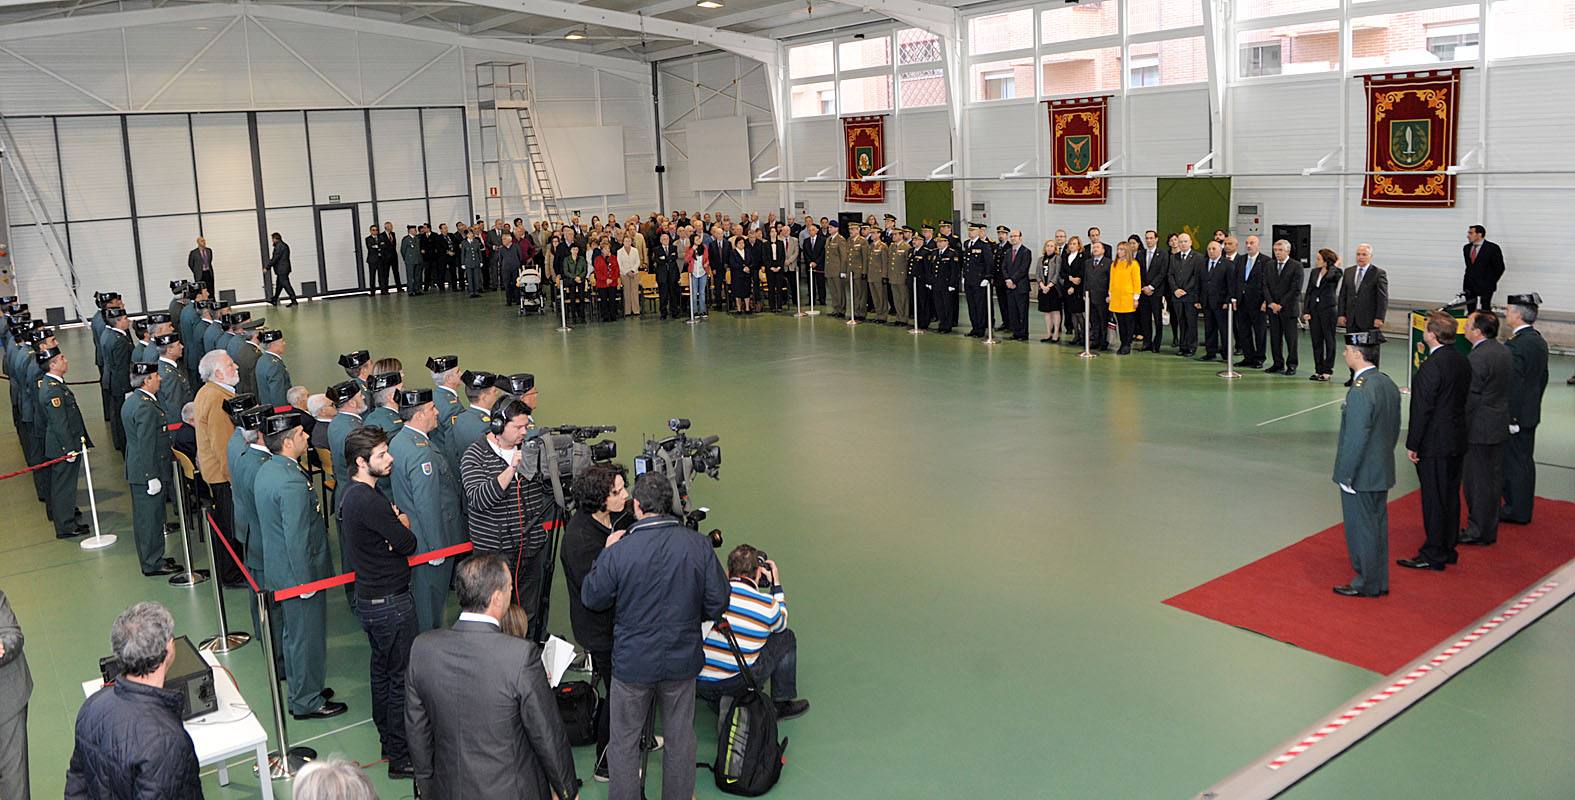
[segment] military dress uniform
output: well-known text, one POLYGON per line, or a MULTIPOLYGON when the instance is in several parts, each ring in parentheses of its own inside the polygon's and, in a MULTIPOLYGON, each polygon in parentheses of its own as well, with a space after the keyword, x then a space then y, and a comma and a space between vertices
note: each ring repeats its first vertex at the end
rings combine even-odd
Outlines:
MULTIPOLYGON (((7 371, 15 409, 15 419, 26 463, 32 467, 44 461, 45 422, 39 407, 39 387, 43 374, 35 359, 33 346, 26 342, 16 342, 9 353, 7 371)), ((46 514, 50 511, 48 504, 50 472, 46 469, 32 471, 36 495, 39 501, 46 504, 46 514)))
POLYGON ((869 313, 872 320, 886 322, 890 319, 888 312, 890 298, 887 284, 889 268, 890 251, 888 245, 878 237, 869 243, 867 275, 866 276, 872 309, 869 313))
POLYGON ((368 426, 377 427, 383 430, 390 439, 403 427, 403 423, 399 416, 398 412, 391 408, 384 406, 380 406, 370 410, 364 418, 364 424, 368 426))
POLYGON ((827 301, 833 316, 844 315, 848 307, 847 300, 847 275, 849 255, 849 241, 842 235, 839 228, 837 233, 829 237, 825 245, 825 272, 827 301))
POLYGON ((257 359, 255 369, 255 379, 259 401, 263 405, 270 408, 277 408, 289 405, 288 392, 291 387, 290 374, 282 357, 272 352, 263 351, 257 359))
POLYGON ((931 287, 932 303, 937 322, 937 333, 949 333, 958 324, 958 291, 963 279, 962 259, 959 249, 948 246, 944 251, 937 248, 933 256, 931 287))
POLYGON ((420 238, 417 234, 408 233, 401 239, 400 248, 400 255, 406 266, 409 280, 410 294, 417 295, 423 293, 425 278, 420 238))
POLYGON ((232 357, 237 366, 238 375, 237 392, 248 393, 261 397, 258 388, 257 367, 262 355, 261 349, 255 341, 244 336, 237 336, 237 344, 232 357))
POLYGON ((912 306, 909 272, 912 250, 910 242, 899 240, 888 246, 887 279, 894 313, 892 323, 911 324, 913 311, 912 306))
MULTIPOLYGON (((254 485, 259 537, 266 554, 263 589, 273 592, 330 577, 333 573, 321 504, 309 478, 294 459, 274 456, 259 466, 254 485)), ((316 713, 327 701, 323 694, 326 672, 326 597, 322 591, 278 603, 289 712, 299 716, 316 713)))
MULTIPOLYGON (((331 464, 336 482, 349 482, 351 473, 345 461, 345 440, 349 434, 367 424, 359 414, 340 410, 329 423, 328 438, 331 457, 331 464)), ((343 496, 342 491, 335 494, 335 508, 331 510, 337 514, 339 503, 343 496)), ((344 556, 344 543, 341 539, 341 555, 344 556)))
MULTIPOLYGON (((48 461, 82 449, 84 442, 91 447, 83 418, 75 396, 61 377, 46 372, 37 382, 36 389, 44 431, 43 459, 48 461)), ((78 458, 59 462, 49 467, 49 514, 55 526, 57 539, 83 534, 78 519, 80 512, 75 506, 82 461, 78 458)))
MULTIPOLYGON (((1540 405, 1548 380, 1548 365, 1549 353, 1547 342, 1535 328, 1528 325, 1513 332, 1505 344, 1512 357, 1512 376, 1509 393, 1510 435, 1505 447, 1503 465, 1504 474, 1503 505, 1499 515, 1501 521, 1516 524, 1529 524, 1532 519, 1536 478, 1534 454, 1536 429, 1540 423, 1540 405)), ((1512 295, 1507 302, 1535 307, 1540 306, 1540 295, 1512 295)))
MULTIPOLYGON (((409 517, 411 529, 417 540, 417 552, 427 552, 466 541, 466 531, 462 524, 460 490, 457 475, 450 468, 446 455, 439 451, 427 434, 407 425, 394 436, 389 448, 393 457, 392 496, 397 507, 409 517)), ((425 563, 411 569, 411 590, 420 631, 442 627, 450 582, 455 562, 452 558, 445 558, 439 563, 425 563)))
POLYGON ((173 563, 165 559, 165 493, 170 489, 172 481, 171 447, 165 414, 154 394, 139 388, 128 396, 121 410, 122 424, 127 440, 125 460, 125 473, 130 489, 133 514, 133 530, 140 566, 144 575, 170 574, 173 563), (157 491, 149 492, 156 485, 157 491))
POLYGON ((465 278, 470 297, 478 297, 482 286, 482 277, 485 261, 485 251, 483 242, 475 237, 469 237, 464 240, 460 248, 460 259, 465 271, 465 278))
POLYGON ((869 297, 867 278, 870 254, 869 242, 861 235, 851 239, 848 247, 847 270, 851 278, 851 301, 848 315, 850 319, 863 319, 867 313, 869 297))
POLYGON ((111 404, 104 363, 103 338, 109 326, 107 319, 106 310, 107 296, 96 296, 101 308, 89 319, 89 328, 94 349, 95 365, 100 377, 101 399, 103 403, 104 418, 106 422, 112 422, 111 404))
POLYGON ((910 255, 910 266, 912 290, 917 299, 917 328, 926 329, 935 318, 933 294, 934 273, 937 248, 931 239, 912 248, 910 255))
MULTIPOLYGON (((243 563, 259 586, 268 587, 267 543, 262 535, 256 500, 256 480, 263 466, 275 457, 264 447, 257 444, 250 444, 227 455, 231 478, 231 488, 236 530, 246 530, 247 543, 243 563)), ((250 611, 255 631, 262 631, 257 604, 251 603, 250 611)), ((274 627, 276 653, 282 648, 278 628, 274 627)))
POLYGON ((106 330, 101 341, 103 360, 101 379, 109 404, 112 442, 116 450, 125 453, 126 437, 120 412, 130 390, 130 372, 132 360, 132 345, 129 332, 112 327, 106 330))
POLYGON ((158 399, 169 423, 182 422, 181 413, 185 405, 193 401, 196 395, 191 388, 185 370, 173 360, 161 356, 159 360, 160 387, 158 393, 158 399))
POLYGON ((982 239, 968 239, 963 244, 963 272, 964 292, 971 326, 968 336, 985 338, 987 332, 990 300, 988 287, 995 267, 997 254, 991 244, 982 239))
POLYGON ((451 474, 458 475, 458 458, 451 450, 449 443, 454 433, 454 427, 466 409, 453 390, 443 386, 439 386, 434 389, 434 400, 438 416, 437 427, 428 435, 434 445, 449 463, 451 474))
POLYGON ((1332 478, 1339 486, 1347 547, 1356 576, 1347 584, 1352 593, 1367 596, 1386 594, 1389 590, 1387 493, 1395 484, 1394 452, 1400 426, 1400 394, 1393 381, 1375 367, 1368 367, 1358 374, 1343 403, 1338 445, 1332 478))

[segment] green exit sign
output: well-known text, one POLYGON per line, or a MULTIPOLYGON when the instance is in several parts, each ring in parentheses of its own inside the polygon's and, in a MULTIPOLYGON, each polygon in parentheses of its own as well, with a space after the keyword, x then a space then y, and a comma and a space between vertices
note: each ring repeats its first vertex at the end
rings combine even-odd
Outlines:
POLYGON ((336 194, 334 195, 329 195, 328 202, 331 204, 337 204, 341 202, 341 196, 336 194))

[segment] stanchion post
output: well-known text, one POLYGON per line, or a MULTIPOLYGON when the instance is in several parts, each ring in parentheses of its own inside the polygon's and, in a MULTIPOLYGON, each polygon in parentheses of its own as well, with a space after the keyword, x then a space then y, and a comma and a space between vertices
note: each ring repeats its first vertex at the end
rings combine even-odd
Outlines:
POLYGON ((810 308, 806 311, 801 311, 801 316, 817 316, 821 313, 815 306, 813 270, 808 270, 805 277, 808 284, 809 304, 810 308))
POLYGON ((1097 357, 1097 354, 1091 351, 1091 301, 1090 296, 1085 287, 1084 296, 1084 320, 1085 336, 1084 348, 1078 357, 1087 359, 1097 357))
POLYGON ((793 276, 794 284, 794 288, 793 292, 795 299, 795 306, 796 308, 794 316, 799 317, 805 316, 802 307, 802 302, 798 271, 796 269, 789 273, 793 276))
POLYGON ((185 572, 171 577, 168 581, 170 585, 180 587, 193 587, 207 580, 209 576, 201 571, 194 569, 189 542, 189 536, 184 503, 184 486, 178 464, 172 464, 172 488, 175 494, 184 556, 185 572))
POLYGON ((305 762, 313 760, 317 757, 316 751, 308 747, 289 748, 288 744, 283 701, 279 688, 280 681, 277 673, 266 591, 255 595, 263 645, 267 677, 276 737, 278 742, 278 750, 269 753, 270 776, 275 779, 290 779, 305 762))
POLYGON ((1234 353, 1234 345, 1233 336, 1234 326, 1233 322, 1234 316, 1235 301, 1233 300, 1227 307, 1227 319, 1226 342, 1223 355, 1225 368, 1217 373, 1218 377, 1229 380, 1240 378, 1242 374, 1234 370, 1231 360, 1234 353))
POLYGON ((857 312, 854 308, 854 273, 850 270, 848 274, 847 315, 846 325, 851 326, 855 326, 860 324, 857 318, 857 312))
POLYGON ((994 324, 993 311, 995 299, 993 292, 993 283, 986 286, 987 292, 986 302, 987 304, 987 327, 986 336, 982 343, 986 345, 994 345, 1000 342, 994 338, 994 324))
POLYGON ((919 282, 917 276, 909 276, 913 284, 912 299, 913 306, 912 311, 912 328, 908 331, 912 335, 921 335, 925 331, 919 327, 917 322, 918 318, 919 300, 918 294, 919 286, 919 282))
POLYGON ((95 492, 86 440, 83 436, 79 441, 79 450, 87 483, 94 536, 82 541, 80 547, 86 550, 94 550, 106 548, 114 544, 118 538, 112 534, 106 535, 102 533, 96 506, 96 496, 95 492))
POLYGON ((223 592, 223 581, 217 578, 221 573, 214 541, 220 533, 215 531, 206 538, 211 570, 215 579, 212 581, 217 609, 219 625, 218 633, 200 643, 199 648, 219 655, 241 648, 251 641, 250 633, 231 631, 228 624, 226 604, 223 592))
POLYGON ((558 283, 558 291, 560 310, 560 325, 556 330, 559 332, 567 332, 573 329, 568 325, 566 319, 566 291, 564 287, 564 282, 560 276, 558 283))

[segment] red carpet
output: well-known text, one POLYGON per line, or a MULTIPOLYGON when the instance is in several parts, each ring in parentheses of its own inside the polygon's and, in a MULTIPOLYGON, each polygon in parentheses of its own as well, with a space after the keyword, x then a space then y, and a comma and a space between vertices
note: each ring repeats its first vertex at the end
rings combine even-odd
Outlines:
POLYGON ((1332 594, 1331 588, 1352 578, 1342 525, 1336 525, 1165 601, 1168 605, 1236 626, 1382 674, 1393 672, 1430 648, 1575 557, 1575 503, 1537 498, 1533 525, 1503 525, 1493 547, 1459 547, 1460 562, 1441 573, 1406 569, 1393 564, 1393 559, 1414 556, 1424 540, 1418 491, 1390 502, 1390 595, 1379 599, 1347 598, 1332 594))

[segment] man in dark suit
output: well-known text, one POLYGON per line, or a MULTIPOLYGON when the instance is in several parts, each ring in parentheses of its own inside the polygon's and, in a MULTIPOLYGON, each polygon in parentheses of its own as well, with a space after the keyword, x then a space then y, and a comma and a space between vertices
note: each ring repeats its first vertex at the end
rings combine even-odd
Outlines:
POLYGON ((1010 235, 1003 280, 1007 292, 1003 304, 1008 310, 1008 319, 1013 341, 1028 341, 1028 327, 1029 277, 1032 266, 1032 253, 1022 245, 1022 230, 1013 230, 1010 235))
MULTIPOLYGON (((1201 303, 1193 304, 1201 309, 1204 315, 1205 333, 1204 339, 1205 353, 1199 360, 1211 361, 1217 358, 1228 363, 1231 355, 1226 335, 1230 318, 1228 311, 1231 301, 1231 288, 1234 277, 1234 265, 1223 257, 1219 243, 1211 242, 1208 246, 1209 257, 1205 262, 1199 280, 1201 284, 1201 303)), ((1191 323, 1195 328, 1195 319, 1191 323)))
POLYGON ((369 234, 363 239, 366 250, 366 262, 371 271, 370 294, 387 293, 389 289, 388 276, 388 265, 384 248, 384 241, 376 225, 369 226, 369 234))
POLYGON ((0 797, 25 799, 30 797, 27 729, 28 705, 33 684, 24 650, 24 635, 4 593, 0 591, 0 797))
MULTIPOLYGON (((1084 282, 1090 303, 1089 324, 1090 349, 1094 351, 1109 350, 1108 322, 1111 318, 1107 296, 1109 292, 1111 260, 1102 243, 1095 241, 1084 264, 1084 282)), ((1097 228, 1089 230, 1097 232, 1097 228)))
POLYGON ((1336 458, 1332 478, 1339 488, 1347 548, 1356 577, 1346 584, 1332 587, 1335 594, 1353 597, 1381 597, 1389 592, 1387 493, 1395 483, 1394 450, 1400 423, 1400 392, 1391 379, 1376 368, 1383 334, 1375 331, 1346 334, 1345 361, 1356 376, 1342 406, 1336 458))
POLYGON ((188 253, 188 267, 193 277, 193 281, 202 283, 217 293, 214 282, 213 261, 212 250, 207 247, 205 237, 199 236, 196 240, 196 247, 188 253))
POLYGON ((1540 294, 1509 295, 1506 308, 1506 320, 1512 332, 1506 346, 1513 358, 1513 373, 1509 393, 1509 438, 1505 453, 1503 503, 1499 516, 1500 521, 1528 525, 1532 517, 1536 479, 1534 453, 1536 427, 1540 424, 1540 403, 1548 381, 1548 344, 1534 326, 1541 301, 1540 294))
MULTIPOLYGON (((1372 246, 1364 243, 1357 246, 1355 258, 1356 264, 1346 269, 1341 282, 1339 299, 1337 324, 1346 328, 1348 332, 1361 332, 1382 329, 1387 311, 1388 297, 1387 275, 1382 269, 1372 265, 1372 246)), ((1349 378, 1345 384, 1348 388, 1352 384, 1349 378)))
MULTIPOLYGON (((810 223, 807 227, 807 234, 802 240, 800 250, 800 260, 811 292, 818 292, 817 296, 823 301, 825 297, 824 275, 825 239, 817 225, 810 223)), ((814 304, 813 299, 810 304, 813 311, 814 304)))
POLYGON ((277 305, 281 293, 288 292, 292 305, 299 305, 299 301, 290 278, 292 270, 289 247, 277 231, 271 234, 272 248, 266 270, 271 270, 273 274, 274 290, 270 301, 270 305, 277 305))
MULTIPOLYGON (((1299 310, 1303 285, 1303 262, 1290 258, 1290 242, 1282 239, 1273 244, 1274 258, 1265 281, 1265 290, 1269 331, 1273 360, 1266 372, 1294 375, 1298 366, 1299 310)), ((1260 363, 1263 355, 1261 349, 1258 354, 1260 363)))
POLYGON ((1504 443, 1509 437, 1508 399, 1514 360, 1506 346, 1497 340, 1500 319, 1492 311, 1476 311, 1467 321, 1465 336, 1473 344, 1468 359, 1471 370, 1471 383, 1466 406, 1467 448, 1462 477, 1467 510, 1467 524, 1457 543, 1461 545, 1490 545, 1496 542, 1499 518, 1499 502, 1503 485, 1503 459, 1504 443))
POLYGON ((399 268, 399 240, 391 221, 385 221, 383 231, 379 234, 383 243, 383 254, 394 284, 394 291, 402 291, 404 287, 399 268))
POLYGON ((1204 265, 1203 255, 1193 251, 1190 235, 1183 233, 1177 237, 1179 250, 1172 258, 1168 259, 1167 288, 1172 299, 1172 323, 1176 326, 1175 335, 1178 355, 1189 358, 1195 352, 1197 335, 1196 324, 1201 285, 1200 278, 1204 265))
POLYGON ((1485 240, 1485 228, 1481 225, 1470 225, 1467 234, 1468 241, 1462 248, 1465 267, 1462 289, 1468 311, 1491 310, 1492 296, 1505 269, 1502 251, 1496 243, 1485 240))
POLYGON ((502 633, 499 623, 510 605, 512 582, 506 561, 496 554, 472 555, 455 569, 454 582, 462 610, 453 627, 429 630, 412 642, 406 674, 405 726, 419 794, 437 800, 483 797, 502 797, 537 800, 578 798, 578 785, 573 758, 552 691, 540 666, 541 652, 534 642, 502 633))
POLYGON ((1254 235, 1246 238, 1246 252, 1235 258, 1231 295, 1235 314, 1235 330, 1236 344, 1241 348, 1242 358, 1234 366, 1249 368, 1262 368, 1265 356, 1267 299, 1266 284, 1270 269, 1269 259, 1259 251, 1259 238, 1254 235))
POLYGON ((1163 321, 1166 292, 1169 254, 1158 247, 1158 236, 1156 230, 1147 230, 1145 234, 1145 244, 1138 252, 1136 257, 1140 267, 1142 288, 1138 306, 1137 329, 1144 342, 1144 349, 1158 354, 1163 338, 1163 321))
POLYGON ((1457 560, 1456 543, 1458 537, 1461 466, 1467 449, 1465 410, 1471 383, 1471 369, 1467 358, 1454 347, 1456 320, 1442 310, 1428 313, 1423 338, 1430 351, 1411 381, 1409 428, 1406 441, 1407 456, 1416 467, 1421 489, 1421 505, 1426 540, 1416 556, 1396 561, 1401 566, 1416 569, 1440 571, 1457 560))

